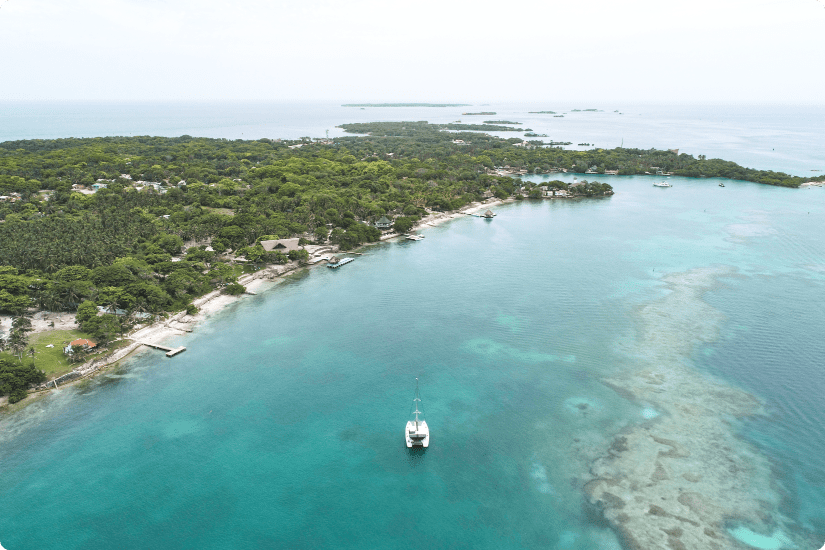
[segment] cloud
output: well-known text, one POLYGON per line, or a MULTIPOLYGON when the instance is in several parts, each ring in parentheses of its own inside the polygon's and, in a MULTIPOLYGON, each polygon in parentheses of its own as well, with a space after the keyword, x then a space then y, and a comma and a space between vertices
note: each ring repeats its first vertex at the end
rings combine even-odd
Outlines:
POLYGON ((814 2, 747 2, 739 0, 684 2, 584 0, 580 2, 470 1, 422 0, 414 4, 358 0, 347 2, 324 0, 289 1, 139 0, 9 0, 0 11, 0 45, 5 63, 0 98, 97 99, 462 99, 594 98, 655 101, 686 100, 819 101, 825 77, 817 68, 825 51, 818 32, 825 20, 825 11, 814 2))

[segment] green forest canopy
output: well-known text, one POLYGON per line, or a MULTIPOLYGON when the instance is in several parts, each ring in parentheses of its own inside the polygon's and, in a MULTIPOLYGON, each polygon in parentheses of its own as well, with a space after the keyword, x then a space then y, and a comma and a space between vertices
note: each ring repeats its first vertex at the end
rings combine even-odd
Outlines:
MULTIPOLYGON (((75 310, 83 301, 130 310, 169 311, 187 308, 192 299, 213 289, 232 285, 240 271, 219 256, 227 249, 255 264, 282 263, 302 256, 264 252, 260 240, 298 236, 306 242, 332 242, 346 250, 381 237, 372 224, 382 216, 417 220, 429 210, 454 210, 491 194, 505 199, 518 191, 530 195, 532 184, 496 174, 493 169, 504 165, 534 173, 618 170, 620 174, 641 174, 657 168, 686 177, 725 177, 796 188, 804 180, 787 174, 749 169, 731 162, 657 150, 624 149, 569 151, 532 142, 525 148, 519 138, 505 139, 467 131, 462 127, 421 122, 343 124, 345 131, 371 134, 336 139, 331 143, 308 140, 238 140, 151 136, 11 141, 0 144, 0 195, 10 197, 0 201, 0 267, 0 298, 0 312, 18 313, 31 304, 51 309, 75 310), (77 186, 106 185, 93 194, 79 193, 77 186), (199 243, 183 254, 184 241, 199 243)), ((596 196, 610 193, 610 185, 593 183, 575 189, 576 193, 596 196)))

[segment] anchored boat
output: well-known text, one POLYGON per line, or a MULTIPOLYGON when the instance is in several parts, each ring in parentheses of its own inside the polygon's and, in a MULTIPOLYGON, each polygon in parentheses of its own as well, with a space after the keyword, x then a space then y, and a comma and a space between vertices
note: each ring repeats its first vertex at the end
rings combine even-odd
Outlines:
POLYGON ((421 400, 419 395, 418 378, 416 378, 416 389, 414 401, 415 409, 415 420, 411 420, 407 422, 405 432, 406 445, 409 449, 415 446, 427 448, 429 444, 430 434, 426 421, 419 419, 419 415, 423 414, 419 409, 419 404, 421 400))
POLYGON ((672 185, 665 181, 661 181, 663 182, 658 182, 653 184, 653 186, 660 187, 672 187, 672 185))

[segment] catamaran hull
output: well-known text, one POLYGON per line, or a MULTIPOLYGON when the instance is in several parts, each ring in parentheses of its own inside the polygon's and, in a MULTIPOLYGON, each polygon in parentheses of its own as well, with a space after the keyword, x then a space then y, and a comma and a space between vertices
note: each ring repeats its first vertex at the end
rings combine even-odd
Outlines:
POLYGON ((414 421, 409 421, 406 426, 405 433, 406 444, 407 448, 418 447, 428 447, 430 438, 429 431, 426 421, 419 421, 417 431, 416 429, 414 421))

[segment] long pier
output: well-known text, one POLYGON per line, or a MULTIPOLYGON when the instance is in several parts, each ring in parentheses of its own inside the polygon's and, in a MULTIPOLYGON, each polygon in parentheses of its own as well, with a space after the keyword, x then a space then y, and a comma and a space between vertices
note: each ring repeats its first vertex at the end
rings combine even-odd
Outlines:
POLYGON ((140 344, 153 348, 162 350, 167 352, 166 355, 168 357, 172 357, 186 350, 186 347, 182 346, 177 348, 173 348, 165 346, 158 344, 154 344, 143 342, 140 344))

